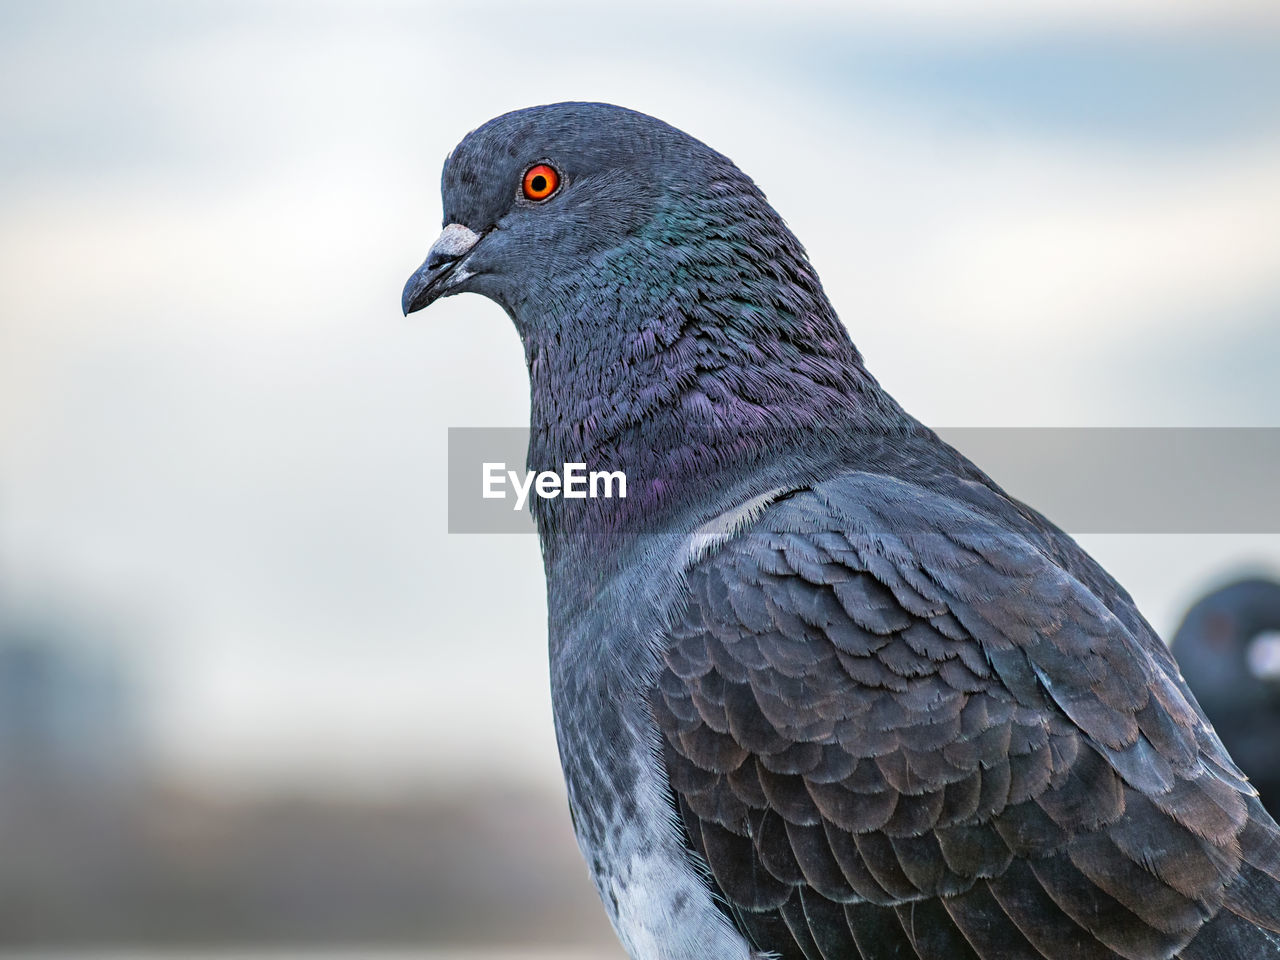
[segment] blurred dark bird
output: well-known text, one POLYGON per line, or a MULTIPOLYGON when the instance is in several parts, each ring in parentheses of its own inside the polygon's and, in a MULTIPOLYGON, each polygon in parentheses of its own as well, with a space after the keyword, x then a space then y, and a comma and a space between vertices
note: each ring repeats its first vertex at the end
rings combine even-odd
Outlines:
POLYGON ((1193 693, 1231 754, 1256 787, 1266 808, 1275 816, 1280 804, 1280 583, 1264 579, 1247 579, 1229 584, 1203 597, 1188 611, 1171 642, 1172 650, 1193 693))
POLYGON ((533 499, 548 587, 551 679, 558 739, 576 833, 603 902, 626 949, 637 960, 699 960, 775 956, 796 960, 1031 960, 1280 958, 1280 834, 1183 684, 1170 654, 1122 588, 1069 538, 905 413, 868 372, 798 242, 756 186, 726 158, 664 122, 610 105, 560 104, 507 113, 466 136, 443 167, 444 231, 403 292, 406 313, 463 290, 481 293, 506 308, 523 342, 531 381, 530 469, 559 471, 567 461, 627 473, 627 498, 533 499))

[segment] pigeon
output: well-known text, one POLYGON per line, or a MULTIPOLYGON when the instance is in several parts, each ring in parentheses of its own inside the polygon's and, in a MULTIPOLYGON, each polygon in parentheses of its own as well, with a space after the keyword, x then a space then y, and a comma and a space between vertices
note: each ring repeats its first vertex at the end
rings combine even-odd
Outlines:
POLYGON ((531 497, 547 582, 550 679, 558 745, 577 842, 618 937, 634 960, 975 960, 1211 960, 1280 958, 1280 832, 1206 720, 1166 648, 1127 593, 1072 540, 906 413, 869 373, 799 242, 756 185, 726 157, 663 121, 609 104, 561 103, 505 113, 468 134, 448 156, 442 172, 443 231, 402 292, 405 314, 462 291, 485 295, 507 311, 522 341, 532 390, 528 469, 555 472, 572 462, 626 473, 626 497, 531 497))
POLYGON ((1172 650, 1197 699, 1230 752, 1258 790, 1265 806, 1275 816, 1280 809, 1280 673, 1274 662, 1274 653, 1280 640, 1280 582, 1259 578, 1235 581, 1204 596, 1189 609, 1171 642, 1172 650))

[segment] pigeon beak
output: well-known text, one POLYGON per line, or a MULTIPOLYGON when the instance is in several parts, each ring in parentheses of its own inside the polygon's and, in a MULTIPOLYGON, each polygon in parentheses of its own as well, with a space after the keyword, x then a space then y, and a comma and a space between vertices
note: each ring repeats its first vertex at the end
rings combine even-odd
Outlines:
POLYGON ((424 263, 408 280, 402 295, 402 308, 405 315, 421 310, 472 275, 462 264, 467 255, 482 237, 462 224, 452 223, 446 226, 431 248, 424 263))

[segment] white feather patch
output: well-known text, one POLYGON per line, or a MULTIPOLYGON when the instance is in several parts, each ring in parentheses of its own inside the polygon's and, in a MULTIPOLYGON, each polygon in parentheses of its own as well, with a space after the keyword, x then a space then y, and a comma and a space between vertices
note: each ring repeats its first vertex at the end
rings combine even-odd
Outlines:
POLYGON ((750 499, 740 505, 715 516, 695 530, 686 541, 682 554, 683 566, 688 567, 699 562, 758 518, 767 506, 789 490, 779 487, 750 499))

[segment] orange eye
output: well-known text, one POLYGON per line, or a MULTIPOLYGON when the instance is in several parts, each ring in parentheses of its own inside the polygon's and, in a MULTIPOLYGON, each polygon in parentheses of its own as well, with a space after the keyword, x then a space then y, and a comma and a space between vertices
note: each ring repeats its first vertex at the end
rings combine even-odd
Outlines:
POLYGON ((552 195, 559 186, 560 178, 556 170, 547 164, 536 164, 526 171, 523 178, 522 187, 524 196, 531 201, 541 201, 552 195))

